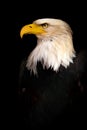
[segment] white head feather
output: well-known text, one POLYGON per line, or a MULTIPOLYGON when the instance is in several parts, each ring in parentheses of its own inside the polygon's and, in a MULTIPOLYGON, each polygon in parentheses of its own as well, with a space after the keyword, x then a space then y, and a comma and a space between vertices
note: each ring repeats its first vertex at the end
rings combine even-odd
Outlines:
POLYGON ((47 25, 49 26, 43 29, 47 32, 44 34, 37 34, 37 45, 33 51, 32 51, 27 60, 27 62, 26 66, 29 70, 35 74, 37 74, 37 62, 41 62, 44 70, 44 68, 52 68, 53 71, 57 72, 59 69, 60 65, 64 66, 66 68, 71 64, 69 63, 73 63, 73 59, 75 56, 75 51, 73 45, 72 35, 72 31, 70 27, 67 23, 63 21, 58 19, 44 18, 43 19, 39 19, 33 22, 34 23, 40 25, 45 23, 49 24, 47 25))

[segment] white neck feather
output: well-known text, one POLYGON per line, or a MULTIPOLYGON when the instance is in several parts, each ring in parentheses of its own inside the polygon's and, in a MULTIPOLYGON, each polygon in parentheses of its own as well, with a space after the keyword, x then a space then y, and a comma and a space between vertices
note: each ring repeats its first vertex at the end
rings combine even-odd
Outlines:
POLYGON ((42 40, 38 39, 37 45, 36 47, 31 53, 28 58, 26 66, 29 70, 35 74, 37 74, 37 62, 41 62, 41 63, 43 67, 43 69, 45 68, 47 69, 52 68, 53 71, 57 72, 59 69, 60 65, 64 66, 66 68, 68 67, 70 63, 73 63, 73 59, 75 56, 75 52, 72 41, 72 39, 69 35, 67 38, 64 36, 60 37, 54 37, 50 39, 48 38, 44 38, 44 40, 42 40))

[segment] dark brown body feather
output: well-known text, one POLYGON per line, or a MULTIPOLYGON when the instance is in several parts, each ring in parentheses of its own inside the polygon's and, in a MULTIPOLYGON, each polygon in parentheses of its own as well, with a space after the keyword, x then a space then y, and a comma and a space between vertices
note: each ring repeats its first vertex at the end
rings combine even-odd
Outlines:
POLYGON ((86 96, 87 90, 87 52, 83 51, 78 54, 74 60, 74 63, 70 65, 66 70, 62 65, 57 73, 50 69, 46 70, 47 69, 43 70, 42 66, 39 62, 38 65, 38 76, 30 75, 30 73, 25 66, 26 66, 26 60, 23 61, 21 65, 20 72, 18 95, 18 114, 19 126, 21 126, 25 128, 25 129, 30 128, 41 128, 39 129, 46 128, 59 128, 59 124, 60 126, 64 124, 67 126, 67 122, 71 124, 75 124, 78 119, 79 123, 81 120, 81 116, 83 119, 84 115, 86 117, 86 111, 87 99, 86 101, 87 95, 86 96))

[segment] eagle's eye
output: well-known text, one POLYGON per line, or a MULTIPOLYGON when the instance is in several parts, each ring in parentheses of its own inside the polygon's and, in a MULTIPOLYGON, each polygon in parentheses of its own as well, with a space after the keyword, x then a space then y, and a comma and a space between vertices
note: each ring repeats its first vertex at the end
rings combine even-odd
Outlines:
POLYGON ((46 23, 44 23, 40 25, 44 28, 44 29, 48 27, 48 24, 46 23))

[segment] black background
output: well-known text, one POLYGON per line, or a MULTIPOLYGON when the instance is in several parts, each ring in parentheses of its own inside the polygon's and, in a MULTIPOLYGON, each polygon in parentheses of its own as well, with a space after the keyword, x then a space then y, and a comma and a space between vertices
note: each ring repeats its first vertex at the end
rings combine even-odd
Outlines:
MULTIPOLYGON (((19 72, 21 61, 26 57, 27 57, 31 50, 35 47, 36 43, 36 37, 32 36, 33 35, 26 36, 25 35, 23 39, 20 38, 20 28, 26 24, 31 23, 35 20, 41 18, 54 18, 61 19, 65 21, 71 26, 73 33, 73 41, 75 49, 78 52, 83 49, 87 49, 86 44, 87 44, 86 41, 87 38, 86 33, 86 26, 87 22, 86 17, 86 9, 85 5, 86 5, 84 2, 80 3, 80 1, 76 3, 76 2, 69 1, 71 2, 57 1, 17 1, 9 3, 8 2, 7 8, 5 8, 3 16, 4 18, 4 25, 5 29, 7 27, 3 33, 4 33, 3 41, 6 40, 3 43, 4 48, 3 49, 2 54, 4 62, 2 62, 4 66, 4 73, 3 71, 4 79, 3 84, 2 84, 7 91, 8 89, 10 93, 9 95, 9 99, 7 99, 6 100, 7 96, 5 96, 5 100, 7 104, 6 107, 9 106, 11 107, 9 109, 11 113, 11 121, 14 122, 14 115, 15 115, 17 106, 14 93, 15 89, 17 95, 18 82, 19 72), (5 82, 5 86, 4 84, 5 82), (7 84, 8 82, 8 86, 7 84), (9 101, 10 99, 10 103, 9 101)), ((9 94, 6 91, 7 95, 9 94)), ((3 93, 3 95, 5 95, 4 93, 5 91, 3 93)))

